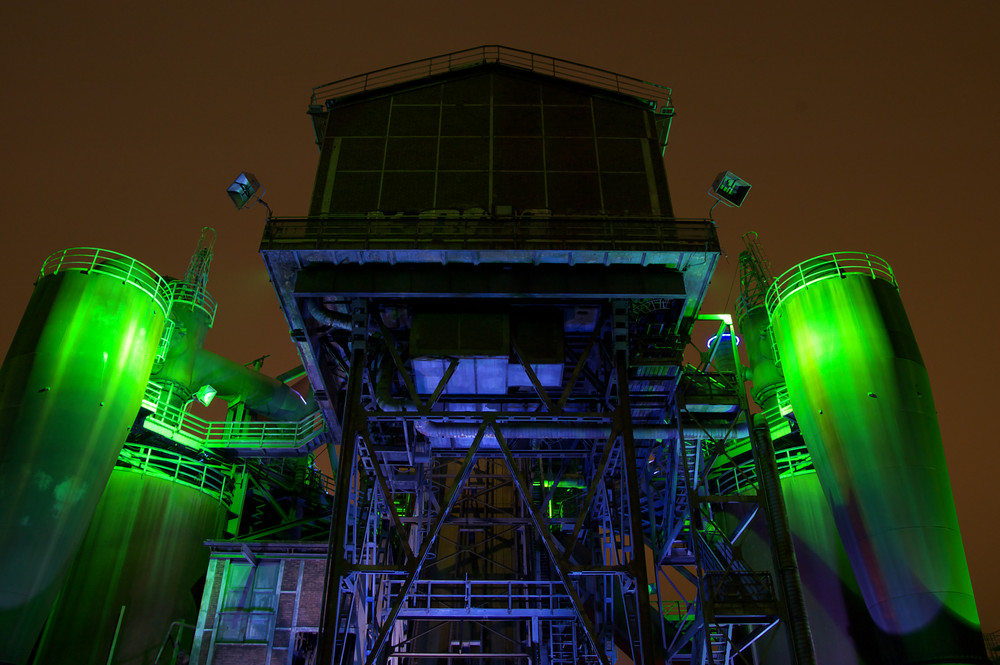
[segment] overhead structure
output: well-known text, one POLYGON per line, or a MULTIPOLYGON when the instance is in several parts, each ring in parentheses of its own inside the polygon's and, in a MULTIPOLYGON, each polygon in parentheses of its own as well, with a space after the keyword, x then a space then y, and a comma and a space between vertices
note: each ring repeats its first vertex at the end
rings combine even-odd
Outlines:
MULTIPOLYGON (((768 571, 747 569, 732 546, 750 519, 725 531, 718 516, 726 504, 758 505, 765 495, 753 482, 724 498, 708 491, 709 475, 730 446, 751 440, 729 334, 708 352, 716 365, 688 366, 683 357, 720 252, 713 222, 674 217, 661 157, 673 113, 668 89, 617 74, 511 49, 484 46, 317 87, 310 110, 321 152, 309 217, 270 219, 260 248, 321 408, 341 438, 318 662, 427 662, 452 656, 540 663, 678 660, 733 660, 786 614, 768 571)), ((700 324, 718 334, 732 330, 728 315, 700 324)))

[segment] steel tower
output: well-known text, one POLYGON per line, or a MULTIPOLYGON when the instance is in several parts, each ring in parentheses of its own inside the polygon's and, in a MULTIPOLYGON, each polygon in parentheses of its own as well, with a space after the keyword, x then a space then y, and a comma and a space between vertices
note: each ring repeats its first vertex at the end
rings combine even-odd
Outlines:
POLYGON ((269 219, 260 249, 330 430, 338 433, 337 475, 318 662, 410 663, 460 657, 474 662, 609 663, 621 654, 635 662, 724 662, 735 658, 782 616, 769 573, 747 569, 735 545, 764 501, 753 474, 725 496, 709 487, 710 476, 739 438, 749 460, 745 401, 727 316, 708 317, 718 342, 683 360, 720 250, 713 222, 673 217, 662 159, 673 113, 668 89, 617 74, 512 49, 487 46, 366 74, 316 88, 310 109, 321 154, 309 217, 269 219))

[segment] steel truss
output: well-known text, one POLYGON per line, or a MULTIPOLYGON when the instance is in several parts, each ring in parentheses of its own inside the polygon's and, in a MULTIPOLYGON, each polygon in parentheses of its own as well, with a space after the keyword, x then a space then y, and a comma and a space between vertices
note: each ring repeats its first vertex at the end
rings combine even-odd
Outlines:
POLYGON ((705 663, 756 663, 752 648, 756 641, 789 617, 788 603, 801 603, 801 590, 768 427, 762 418, 752 423, 738 366, 718 372, 713 360, 720 353, 736 355, 735 342, 722 334, 732 331, 729 316, 704 316, 700 318, 721 321, 716 338, 725 342, 701 353, 701 364, 686 367, 671 407, 679 424, 688 428, 679 430, 656 456, 654 474, 663 473, 670 505, 658 513, 663 525, 652 529, 657 566, 657 598, 662 597, 660 583, 673 584, 667 571, 674 570, 694 587, 690 600, 674 585, 683 601, 660 606, 664 625, 672 624, 672 639, 667 645, 666 662, 705 663), (774 568, 779 573, 780 593, 776 592, 771 572, 753 569, 742 559, 741 543, 755 521, 761 521, 771 543, 774 568), (703 425, 706 414, 711 413, 724 433, 711 432, 703 425))
MULTIPOLYGON (((331 549, 331 572, 323 634, 335 636, 328 650, 344 662, 406 662, 459 653, 475 659, 506 658, 548 663, 579 662, 609 663, 613 660, 616 624, 632 657, 639 663, 650 643, 649 603, 636 461, 649 453, 637 451, 632 432, 628 386, 627 345, 612 340, 609 313, 566 354, 575 364, 559 394, 543 388, 530 363, 521 362, 535 392, 470 410, 445 411, 445 405, 463 403, 463 396, 442 396, 456 366, 454 360, 429 397, 418 395, 396 339, 381 325, 381 359, 374 359, 368 340, 377 303, 356 299, 352 304, 353 331, 331 549), (398 384, 405 387, 407 405, 388 410, 375 385, 378 363, 391 359, 398 384), (426 439, 419 433, 433 426, 460 428, 462 436, 426 439), (601 435, 584 439, 578 429, 601 435)), ((624 304, 615 319, 619 329, 628 327, 624 304)))
POLYGON ((739 469, 741 460, 731 458, 748 439, 745 402, 733 374, 709 372, 707 364, 682 370, 674 349, 669 358, 635 352, 637 306, 621 300, 601 303, 602 315, 592 331, 566 343, 567 377, 559 389, 543 388, 529 362, 520 361, 532 390, 488 398, 447 392, 459 360, 452 358, 431 393, 420 395, 413 381, 405 340, 382 323, 386 302, 357 298, 350 303, 350 350, 330 552, 330 571, 323 626, 327 662, 414 663, 440 657, 549 663, 611 663, 622 653, 634 662, 751 662, 749 646, 778 622, 781 612, 769 573, 748 569, 738 557, 738 542, 760 510, 759 472, 742 484, 742 494, 721 495, 714 489, 720 469, 739 469), (698 592, 678 600, 670 570, 691 580, 698 592), (379 384, 392 375, 392 395, 379 384))
MULTIPOLYGON (((684 361, 700 297, 702 280, 657 297, 633 291, 621 296, 595 278, 587 288, 559 295, 552 284, 531 284, 533 296, 504 289, 484 296, 473 285, 449 297, 434 265, 396 266, 381 278, 385 255, 351 250, 339 258, 332 245, 288 250, 266 244, 265 257, 332 433, 339 434, 327 580, 319 658, 324 663, 415 663, 442 658, 548 664, 632 662, 752 663, 752 644, 784 615, 785 583, 776 594, 770 573, 743 564, 739 545, 752 520, 776 514, 764 498, 778 486, 759 470, 740 476, 756 451, 741 381, 734 368, 719 370, 720 345, 703 351, 694 365, 684 361), (446 316, 507 316, 527 306, 532 313, 558 309, 560 322, 585 309, 593 314, 586 324, 559 326, 561 362, 539 361, 530 336, 512 333, 502 346, 502 371, 522 377, 497 391, 477 384, 498 354, 469 351, 457 340, 454 352, 419 350, 412 312, 451 312, 446 316)), ((510 286, 501 263, 476 267, 483 285, 510 286)), ((513 266, 556 258, 503 249, 513 266)), ((476 253, 440 253, 441 261, 475 265, 476 253)), ((667 257, 666 265, 699 265, 693 252, 667 257)), ((619 274, 609 254, 602 263, 611 274, 619 274)), ((446 336, 459 333, 444 325, 431 332, 446 336)), ((715 317, 720 330, 731 329, 727 317, 715 317)))

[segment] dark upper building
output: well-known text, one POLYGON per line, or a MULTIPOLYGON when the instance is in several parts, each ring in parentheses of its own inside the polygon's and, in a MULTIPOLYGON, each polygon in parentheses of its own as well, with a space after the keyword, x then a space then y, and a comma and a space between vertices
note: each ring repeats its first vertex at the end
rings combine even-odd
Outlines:
POLYGON ((387 216, 435 211, 456 211, 501 216, 545 213, 553 215, 668 216, 673 214, 661 155, 672 114, 667 89, 649 85, 635 90, 650 97, 662 95, 662 102, 604 88, 601 84, 622 88, 622 78, 607 72, 607 81, 590 75, 587 85, 513 66, 500 58, 476 66, 319 101, 311 109, 321 153, 310 216, 380 213, 387 216))

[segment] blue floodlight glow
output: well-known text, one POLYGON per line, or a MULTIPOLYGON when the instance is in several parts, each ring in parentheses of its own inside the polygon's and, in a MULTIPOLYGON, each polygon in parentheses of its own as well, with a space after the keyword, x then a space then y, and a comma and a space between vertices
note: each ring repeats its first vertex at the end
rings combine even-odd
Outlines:
MULTIPOLYGON (((735 337, 735 343, 737 347, 742 339, 738 335, 734 336, 727 332, 722 334, 723 341, 721 342, 725 343, 726 338, 735 337)), ((713 346, 718 336, 714 335, 706 342, 706 348, 711 349, 713 346)))

